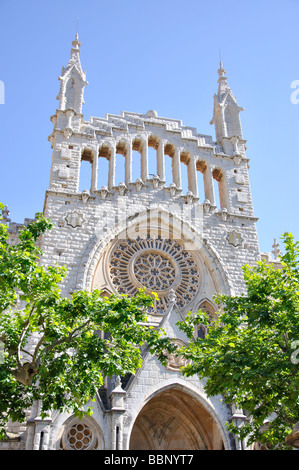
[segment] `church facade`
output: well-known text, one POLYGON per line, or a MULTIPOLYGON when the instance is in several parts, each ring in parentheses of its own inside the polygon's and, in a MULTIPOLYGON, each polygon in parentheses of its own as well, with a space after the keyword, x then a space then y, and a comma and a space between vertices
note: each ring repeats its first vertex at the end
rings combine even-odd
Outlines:
MULTIPOLYGON (((141 286, 149 292, 157 291, 159 298, 149 316, 150 324, 163 327, 171 338, 180 345, 188 340, 176 325, 191 310, 205 309, 213 316, 216 310, 213 300, 214 294, 220 292, 229 295, 240 295, 245 289, 241 267, 246 263, 252 265, 261 258, 249 181, 246 142, 243 138, 240 117, 241 109, 230 87, 222 63, 218 71, 218 89, 215 95, 212 122, 215 129, 216 140, 184 125, 180 120, 161 117, 153 109, 144 114, 123 112, 119 115, 108 114, 103 118, 91 117, 86 121, 82 113, 86 76, 81 67, 79 38, 76 34, 68 64, 61 71, 58 109, 52 119, 53 131, 49 138, 53 152, 49 186, 45 196, 44 215, 53 221, 53 230, 45 234, 42 241, 43 263, 51 265, 57 263, 67 266, 67 275, 62 285, 62 295, 66 296, 79 289, 99 289, 106 295, 115 292, 134 295, 141 286), (84 164, 90 168, 90 185, 81 191, 80 180, 84 164), (123 181, 117 182, 117 172, 121 164, 123 181), (149 166, 156 169, 155 173, 149 173, 149 166)), ((181 362, 170 356, 166 368, 153 355, 146 355, 142 366, 133 377, 106 379, 93 404, 93 415, 80 420, 71 415, 56 413, 44 420, 39 417, 38 404, 31 410, 16 447, 30 449, 61 449, 164 450, 187 449, 193 450, 242 449, 247 446, 227 432, 225 424, 229 419, 241 423, 246 418, 241 411, 223 404, 220 397, 207 398, 203 382, 196 377, 186 378, 180 372, 181 362)))

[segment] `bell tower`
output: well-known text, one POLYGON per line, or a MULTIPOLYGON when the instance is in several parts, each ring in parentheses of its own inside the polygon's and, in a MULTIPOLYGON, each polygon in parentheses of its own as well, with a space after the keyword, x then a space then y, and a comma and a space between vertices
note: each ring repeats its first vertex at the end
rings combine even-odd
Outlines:
POLYGON ((49 189, 75 192, 78 191, 81 156, 78 152, 70 152, 76 147, 70 143, 71 136, 80 131, 83 120, 82 108, 84 103, 84 87, 89 84, 86 80, 86 73, 82 68, 80 58, 80 44, 77 32, 75 38, 72 43, 71 54, 67 66, 63 67, 59 77, 60 87, 57 99, 59 102, 58 108, 55 115, 50 118, 53 124, 53 131, 49 138, 53 150, 49 189))
POLYGON ((243 139, 240 117, 240 113, 244 109, 239 106, 235 97, 227 81, 226 72, 223 66, 222 62, 220 62, 220 66, 218 70, 219 77, 218 82, 218 92, 214 96, 214 104, 213 117, 210 124, 214 124, 217 144, 227 148, 228 141, 232 143, 235 153, 238 147, 238 142, 243 139))
POLYGON ((77 114, 81 114, 84 101, 83 97, 84 87, 88 84, 86 81, 86 73, 82 69, 80 59, 80 48, 81 44, 79 41, 78 33, 76 33, 75 39, 72 43, 71 56, 66 68, 63 67, 59 79, 61 83, 59 93, 57 97, 59 101, 59 111, 71 110, 77 114))

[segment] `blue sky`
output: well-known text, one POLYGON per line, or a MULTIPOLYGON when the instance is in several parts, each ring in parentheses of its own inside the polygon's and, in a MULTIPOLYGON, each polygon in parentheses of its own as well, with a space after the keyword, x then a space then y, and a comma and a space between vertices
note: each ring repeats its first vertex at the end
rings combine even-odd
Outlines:
POLYGON ((176 0, 130 0, 42 1, 0 0, 0 79, 5 87, 5 103, 0 105, 0 127, 1 163, 0 200, 9 206, 11 220, 22 223, 25 218, 33 218, 35 213, 43 209, 45 191, 48 187, 51 158, 51 149, 48 137, 53 129, 49 118, 56 111, 59 86, 58 75, 69 60, 71 44, 75 34, 77 21, 81 46, 81 61, 89 82, 85 90, 85 104, 83 110, 86 121, 91 116, 103 116, 107 113, 118 114, 122 111, 145 113, 150 109, 156 109, 159 115, 182 120, 183 124, 197 128, 198 132, 214 136, 214 127, 209 124, 213 109, 213 95, 217 89, 219 50, 228 76, 228 81, 240 105, 244 107, 241 117, 244 137, 247 141, 247 156, 250 160, 250 178, 261 251, 271 251, 274 238, 279 239, 283 231, 290 231, 299 240, 298 194, 299 180, 299 105, 291 102, 291 83, 299 78, 299 0, 226 1, 176 0))

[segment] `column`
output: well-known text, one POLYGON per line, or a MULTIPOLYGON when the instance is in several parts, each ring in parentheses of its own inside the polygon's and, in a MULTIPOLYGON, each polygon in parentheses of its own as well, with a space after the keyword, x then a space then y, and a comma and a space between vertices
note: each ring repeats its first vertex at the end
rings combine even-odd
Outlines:
POLYGON ((128 141, 127 146, 125 158, 125 183, 128 187, 128 184, 132 182, 132 143, 128 141))
POLYGON ((164 150, 164 140, 161 139, 157 150, 157 173, 160 178, 161 181, 165 181, 165 169, 164 150))
POLYGON ((27 422, 27 434, 26 441, 25 450, 31 450, 33 449, 33 445, 35 432, 35 428, 34 419, 29 419, 27 422))
POLYGON ((219 196, 222 210, 224 208, 226 208, 229 212, 231 211, 230 204, 228 196, 228 190, 226 172, 224 171, 222 171, 222 177, 220 182, 219 183, 219 196))
POLYGON ((99 156, 98 158, 99 150, 98 148, 94 153, 93 151, 92 163, 92 167, 91 186, 91 192, 94 192, 97 188, 98 169, 98 164, 99 156))
MULTIPOLYGON (((234 402, 231 406, 232 416, 231 420, 233 421, 234 425, 240 427, 245 424, 249 420, 244 413, 242 409, 237 408, 234 402)), ((235 437, 235 444, 236 450, 246 450, 246 442, 242 441, 237 437, 235 437)))
POLYGON ((116 162, 115 157, 116 153, 116 149, 115 145, 114 145, 110 148, 111 152, 109 160, 109 165, 108 184, 108 189, 111 190, 115 185, 115 166, 116 162))
POLYGON ((177 188, 181 188, 181 177, 180 158, 180 153, 181 149, 177 147, 176 146, 174 154, 172 158, 172 164, 173 182, 176 184, 177 188))
POLYGON ((148 141, 146 137, 144 137, 143 140, 142 144, 141 163, 141 179, 144 181, 142 182, 146 182, 148 178, 148 141))
POLYGON ((212 170, 209 164, 207 164, 207 167, 205 171, 204 172, 204 180, 205 194, 205 198, 209 200, 212 205, 215 205, 215 197, 213 181, 212 170))
POLYGON ((193 191, 192 192, 195 197, 198 197, 198 191, 197 176, 196 163, 194 155, 190 155, 188 166, 188 187, 189 191, 193 191))
POLYGON ((45 418, 43 419, 38 417, 36 418, 35 419, 35 433, 32 450, 46 450, 48 449, 50 434, 50 424, 52 423, 52 419, 50 418, 45 418))
POLYGON ((115 387, 112 391, 110 396, 111 402, 111 414, 112 420, 111 425, 112 425, 111 448, 114 450, 122 450, 123 444, 122 445, 123 437, 123 415, 125 411, 124 403, 123 403, 126 396, 126 392, 122 389, 120 377, 117 375, 115 387))

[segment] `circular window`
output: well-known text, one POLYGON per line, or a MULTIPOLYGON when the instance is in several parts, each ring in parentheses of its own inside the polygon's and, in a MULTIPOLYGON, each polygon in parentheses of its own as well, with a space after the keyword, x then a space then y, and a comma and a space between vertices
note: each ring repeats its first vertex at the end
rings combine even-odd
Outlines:
POLYGON ((64 443, 67 448, 73 450, 85 450, 89 449, 94 448, 95 442, 95 438, 94 434, 91 429, 86 423, 77 421, 73 424, 66 430, 64 438, 64 443))
POLYGON ((153 251, 150 250, 142 252, 136 257, 133 264, 133 273, 137 282, 143 287, 156 291, 166 291, 170 289, 176 280, 176 268, 173 260, 160 251, 153 251))
POLYGON ((109 267, 111 280, 115 288, 119 293, 131 296, 135 296, 140 288, 145 288, 147 293, 156 292, 159 298, 155 305, 155 310, 153 313, 163 314, 166 310, 169 304, 169 300, 170 290, 174 290, 176 295, 176 303, 179 307, 184 308, 193 300, 199 289, 200 285, 201 273, 192 253, 184 248, 183 244, 176 240, 172 239, 165 239, 160 237, 152 238, 148 237, 144 238, 138 237, 135 239, 128 239, 119 241, 115 246, 111 254, 109 267))

